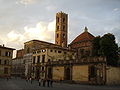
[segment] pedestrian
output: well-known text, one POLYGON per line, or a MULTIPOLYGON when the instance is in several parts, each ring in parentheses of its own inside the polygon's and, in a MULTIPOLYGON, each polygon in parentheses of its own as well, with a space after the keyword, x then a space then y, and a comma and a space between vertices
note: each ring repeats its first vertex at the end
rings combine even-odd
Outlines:
POLYGON ((46 81, 47 80, 43 79, 43 87, 45 87, 46 81))
POLYGON ((28 77, 26 77, 26 82, 28 82, 28 77))
POLYGON ((53 87, 53 81, 54 80, 50 79, 50 86, 53 87))
POLYGON ((30 81, 32 85, 32 78, 30 76, 30 81))
POLYGON ((50 79, 47 79, 47 85, 49 88, 50 79))
POLYGON ((39 85, 40 87, 41 85, 41 81, 40 77, 38 81, 39 85))
POLYGON ((7 82, 9 80, 8 76, 7 78, 7 82))

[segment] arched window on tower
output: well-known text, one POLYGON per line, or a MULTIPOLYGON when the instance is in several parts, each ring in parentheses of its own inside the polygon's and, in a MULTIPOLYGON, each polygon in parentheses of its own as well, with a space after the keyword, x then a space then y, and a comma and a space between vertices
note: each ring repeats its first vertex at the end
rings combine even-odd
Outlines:
POLYGON ((59 26, 57 26, 57 30, 59 30, 59 26))
POLYGON ((63 34, 63 39, 65 39, 65 34, 63 34))
POLYGON ((59 24, 59 17, 57 17, 57 21, 59 24))
POLYGON ((59 36, 59 34, 57 34, 57 39, 59 36))

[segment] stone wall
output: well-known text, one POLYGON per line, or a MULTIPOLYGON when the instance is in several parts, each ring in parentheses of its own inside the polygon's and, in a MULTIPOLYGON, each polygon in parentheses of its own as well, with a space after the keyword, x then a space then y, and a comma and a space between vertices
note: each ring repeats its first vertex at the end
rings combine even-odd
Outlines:
POLYGON ((106 80, 107 78, 106 84, 109 85, 118 85, 119 84, 120 86, 120 67, 107 67, 106 75, 107 73, 106 80))
POLYGON ((83 65, 79 66, 81 65, 75 65, 77 66, 73 66, 72 79, 72 80, 80 82, 88 82, 88 65, 83 65))
POLYGON ((60 66, 62 67, 53 67, 53 79, 56 80, 64 80, 64 67, 60 66))

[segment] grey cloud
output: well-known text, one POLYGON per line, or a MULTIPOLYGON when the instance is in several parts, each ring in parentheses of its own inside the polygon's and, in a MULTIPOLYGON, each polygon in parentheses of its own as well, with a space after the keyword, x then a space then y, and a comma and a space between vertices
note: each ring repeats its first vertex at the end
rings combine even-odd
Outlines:
POLYGON ((118 28, 113 28, 112 31, 118 41, 118 45, 120 46, 120 27, 116 27, 118 28))

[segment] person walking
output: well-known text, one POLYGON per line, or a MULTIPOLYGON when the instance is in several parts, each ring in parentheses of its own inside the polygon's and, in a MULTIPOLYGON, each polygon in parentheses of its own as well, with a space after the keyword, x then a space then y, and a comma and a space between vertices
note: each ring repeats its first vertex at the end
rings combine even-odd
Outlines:
POLYGON ((50 79, 50 86, 53 87, 53 81, 54 80, 50 79))
POLYGON ((7 82, 9 79, 9 77, 7 77, 7 82))
POLYGON ((30 76, 30 82, 32 85, 32 78, 30 76))
POLYGON ((46 81, 46 79, 43 79, 43 87, 45 87, 46 81))
POLYGON ((41 85, 41 81, 40 77, 38 81, 39 85, 40 87, 41 85))
POLYGON ((47 85, 49 88, 50 79, 47 79, 47 85))
POLYGON ((29 78, 27 76, 26 78, 26 82, 28 82, 29 78))

